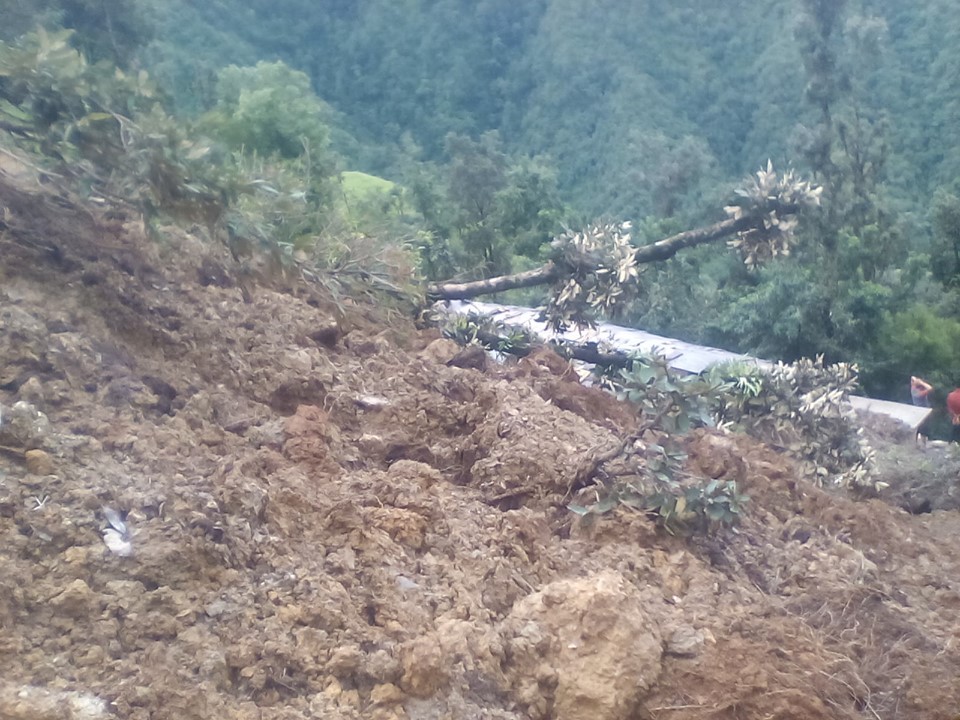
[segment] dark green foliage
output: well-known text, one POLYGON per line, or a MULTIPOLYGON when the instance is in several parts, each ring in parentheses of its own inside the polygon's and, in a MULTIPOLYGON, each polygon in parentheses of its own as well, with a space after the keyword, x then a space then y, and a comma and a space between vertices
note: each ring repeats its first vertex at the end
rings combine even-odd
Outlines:
POLYGON ((413 206, 425 221, 425 232, 419 240, 425 275, 434 280, 457 275, 474 278, 510 272, 517 265, 529 264, 540 257, 545 246, 560 230, 567 211, 558 196, 553 169, 541 158, 513 158, 505 154, 498 133, 492 132, 475 139, 453 133, 446 138, 445 164, 419 163, 411 173, 408 182, 413 206))
POLYGON ((941 191, 935 196, 932 210, 934 231, 934 236, 932 272, 937 279, 946 286, 953 287, 960 285, 960 199, 955 195, 941 191))
POLYGON ((747 348, 758 357, 791 361, 818 353, 834 361, 862 352, 881 327, 884 313, 892 307, 892 293, 886 286, 858 281, 845 282, 832 291, 822 283, 815 267, 804 268, 795 264, 781 263, 761 271, 754 287, 737 289, 738 298, 706 330, 707 337, 714 345, 747 348))
POLYGON ((500 274, 510 269, 506 261, 509 256, 496 246, 501 240, 494 215, 497 196, 506 184, 507 157, 500 149, 499 139, 496 133, 487 133, 477 141, 461 135, 449 134, 445 141, 445 151, 450 160, 447 170, 447 200, 453 209, 453 228, 468 258, 478 265, 482 276, 500 274))
POLYGON ((929 307, 917 304, 887 316, 878 331, 878 343, 884 350, 882 358, 878 358, 873 365, 874 384, 899 387, 901 399, 906 400, 909 375, 904 379, 902 368, 911 368, 912 373, 924 377, 936 387, 947 391, 960 384, 960 322, 954 317, 943 317, 938 315, 929 307))

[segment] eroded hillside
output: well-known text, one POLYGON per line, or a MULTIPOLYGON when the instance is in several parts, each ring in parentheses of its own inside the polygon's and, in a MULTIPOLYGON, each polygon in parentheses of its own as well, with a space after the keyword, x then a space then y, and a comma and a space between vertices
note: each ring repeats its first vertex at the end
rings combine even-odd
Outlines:
POLYGON ((800 481, 786 458, 743 437, 698 431, 686 440, 691 472, 737 480, 751 499, 741 526, 687 539, 659 532, 646 517, 623 510, 586 526, 564 508, 565 497, 586 461, 618 443, 638 422, 631 407, 581 385, 557 357, 544 352, 515 364, 496 366, 379 305, 333 299, 305 283, 258 286, 247 304, 233 279, 229 254, 175 229, 148 243, 123 208, 92 208, 36 180, 27 168, 8 165, 0 177, 0 404, 0 718, 410 718, 555 718, 564 720, 708 718, 955 718, 960 710, 960 522, 955 511, 912 516, 879 500, 855 502, 800 481), (103 541, 112 513, 124 518, 127 534, 113 528, 113 551, 103 541), (30 424, 23 401, 47 415, 30 424))

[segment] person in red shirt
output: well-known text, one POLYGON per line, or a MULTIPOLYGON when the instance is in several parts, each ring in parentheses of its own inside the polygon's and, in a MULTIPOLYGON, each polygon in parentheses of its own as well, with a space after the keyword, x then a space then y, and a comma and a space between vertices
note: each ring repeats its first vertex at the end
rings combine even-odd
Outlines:
POLYGON ((951 421, 954 426, 960 426, 960 388, 958 388, 948 394, 946 402, 948 411, 950 415, 951 421))

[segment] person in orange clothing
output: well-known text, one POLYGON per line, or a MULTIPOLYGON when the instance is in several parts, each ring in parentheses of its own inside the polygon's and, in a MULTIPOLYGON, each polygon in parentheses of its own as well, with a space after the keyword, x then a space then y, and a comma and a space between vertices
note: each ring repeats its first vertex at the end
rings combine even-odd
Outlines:
POLYGON ((914 405, 922 407, 931 407, 930 396, 933 390, 932 386, 919 377, 911 376, 910 383, 911 398, 914 405))
MULTIPOLYGON (((951 421, 954 426, 960 426, 960 388, 958 388, 948 394, 946 402, 948 411, 950 415, 951 421)), ((955 429, 954 435, 957 434, 955 429)))

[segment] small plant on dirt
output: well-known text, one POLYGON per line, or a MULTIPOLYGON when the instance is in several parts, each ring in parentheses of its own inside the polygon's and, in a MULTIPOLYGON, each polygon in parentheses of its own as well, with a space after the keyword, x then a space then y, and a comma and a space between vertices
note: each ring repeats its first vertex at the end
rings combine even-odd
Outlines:
POLYGON ((695 375, 684 375, 672 370, 663 355, 633 357, 628 368, 615 370, 602 370, 600 374, 601 386, 615 393, 620 399, 629 401, 640 408, 644 417, 652 420, 653 427, 669 433, 685 433, 693 427, 713 426, 715 422, 713 415, 713 397, 715 389, 711 382, 695 375))
POLYGON ((515 326, 509 326, 476 313, 470 313, 465 315, 441 316, 440 321, 441 331, 444 336, 453 340, 462 345, 478 344, 491 351, 521 355, 526 354, 532 346, 533 340, 529 333, 515 326))
POLYGON ((743 504, 750 498, 739 493, 735 481, 711 480, 706 482, 684 471, 681 466, 686 457, 683 453, 669 451, 661 445, 651 444, 642 447, 643 463, 637 475, 622 477, 614 476, 599 484, 585 489, 580 493, 581 502, 570 503, 567 508, 581 517, 592 517, 606 514, 621 506, 645 514, 670 534, 682 534, 707 531, 711 526, 731 526, 739 521, 743 504))

